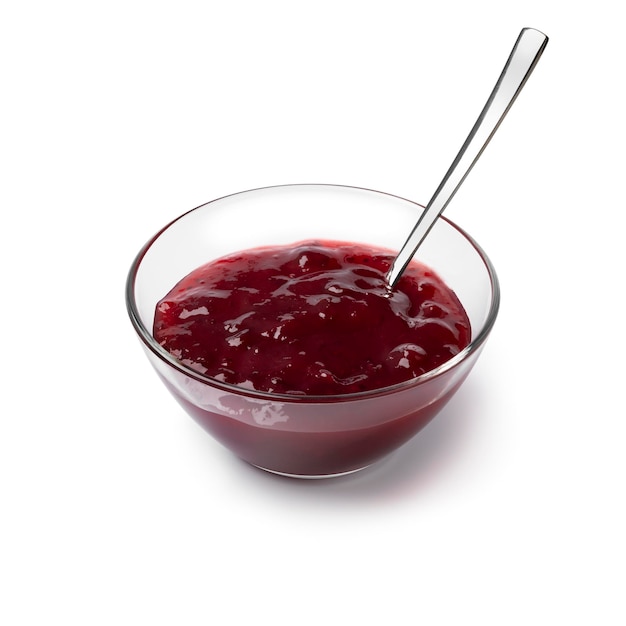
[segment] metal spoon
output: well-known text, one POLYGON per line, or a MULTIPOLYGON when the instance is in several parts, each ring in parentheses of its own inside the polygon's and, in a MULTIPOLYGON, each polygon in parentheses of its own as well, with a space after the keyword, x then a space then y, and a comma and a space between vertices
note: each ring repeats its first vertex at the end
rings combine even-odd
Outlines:
POLYGON ((387 275, 388 286, 391 290, 438 218, 447 206, 493 136, 532 72, 548 42, 548 37, 540 31, 530 28, 523 28, 502 72, 486 104, 458 154, 422 214, 413 230, 392 264, 387 275))

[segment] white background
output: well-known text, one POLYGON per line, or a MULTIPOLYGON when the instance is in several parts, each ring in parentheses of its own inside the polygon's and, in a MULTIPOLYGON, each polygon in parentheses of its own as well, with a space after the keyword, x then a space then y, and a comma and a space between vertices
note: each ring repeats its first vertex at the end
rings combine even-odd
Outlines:
POLYGON ((1 386, 0 425, 0 622, 9 626, 40 624, 273 624, 625 624, 626 610, 624 349, 624 94, 625 46, 618 2, 370 1, 364 0, 176 2, 126 0, 103 2, 4 2, 0 17, 1 386), (126 316, 123 294, 126 271, 139 247, 170 218, 216 197, 257 186, 308 181, 360 185, 426 202, 475 121, 522 26, 535 26, 552 37, 543 58, 497 135, 446 213, 481 242, 498 270, 503 290, 502 310, 489 344, 467 383, 443 413, 405 448, 366 472, 333 481, 290 481, 251 469, 219 446, 176 406, 148 365, 126 316))

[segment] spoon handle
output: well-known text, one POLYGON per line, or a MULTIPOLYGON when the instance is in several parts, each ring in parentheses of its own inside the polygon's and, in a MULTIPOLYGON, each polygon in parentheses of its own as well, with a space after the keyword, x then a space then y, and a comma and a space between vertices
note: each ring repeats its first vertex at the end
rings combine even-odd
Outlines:
POLYGON ((449 169, 390 268, 387 277, 389 288, 393 287, 428 233, 467 176, 493 136, 532 72, 548 42, 548 37, 539 31, 531 28, 523 28, 492 92, 475 124, 449 169))

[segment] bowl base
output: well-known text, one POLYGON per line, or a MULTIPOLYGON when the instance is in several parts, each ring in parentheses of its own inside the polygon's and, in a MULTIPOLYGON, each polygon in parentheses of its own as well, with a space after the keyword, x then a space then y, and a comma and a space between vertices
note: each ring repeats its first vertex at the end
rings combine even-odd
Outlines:
POLYGON ((310 475, 292 474, 278 471, 266 468, 256 465, 252 465, 253 467, 272 474, 284 477, 296 479, 316 480, 336 478, 350 475, 363 470, 371 466, 368 465, 355 469, 344 472, 330 474, 316 475, 310 475))

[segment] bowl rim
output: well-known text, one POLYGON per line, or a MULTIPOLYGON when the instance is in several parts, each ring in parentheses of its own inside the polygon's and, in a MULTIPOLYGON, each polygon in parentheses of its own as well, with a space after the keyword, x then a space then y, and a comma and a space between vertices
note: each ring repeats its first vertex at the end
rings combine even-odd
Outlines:
POLYGON ((401 196, 364 187, 338 184, 310 183, 294 183, 259 187, 224 195, 202 204, 183 213, 168 223, 147 241, 136 256, 131 265, 127 276, 125 292, 126 309, 132 324, 142 343, 157 357, 167 365, 181 373, 199 382, 227 392, 252 398, 278 402, 305 403, 321 403, 351 401, 387 395, 420 386, 425 382, 438 377, 455 368, 480 349, 489 335, 497 317, 500 303, 500 286, 493 264, 480 245, 463 229, 449 219, 440 215, 438 219, 444 221, 466 239, 478 254, 487 271, 491 286, 491 300, 487 317, 480 331, 463 350, 441 365, 415 378, 381 388, 343 394, 315 395, 275 393, 250 389, 224 382, 204 375, 188 367, 174 357, 157 342, 142 321, 137 308, 134 289, 138 271, 144 257, 162 234, 177 222, 193 212, 225 199, 244 194, 249 194, 261 191, 292 187, 319 187, 344 189, 374 193, 408 202, 423 210, 423 206, 418 203, 401 196))

